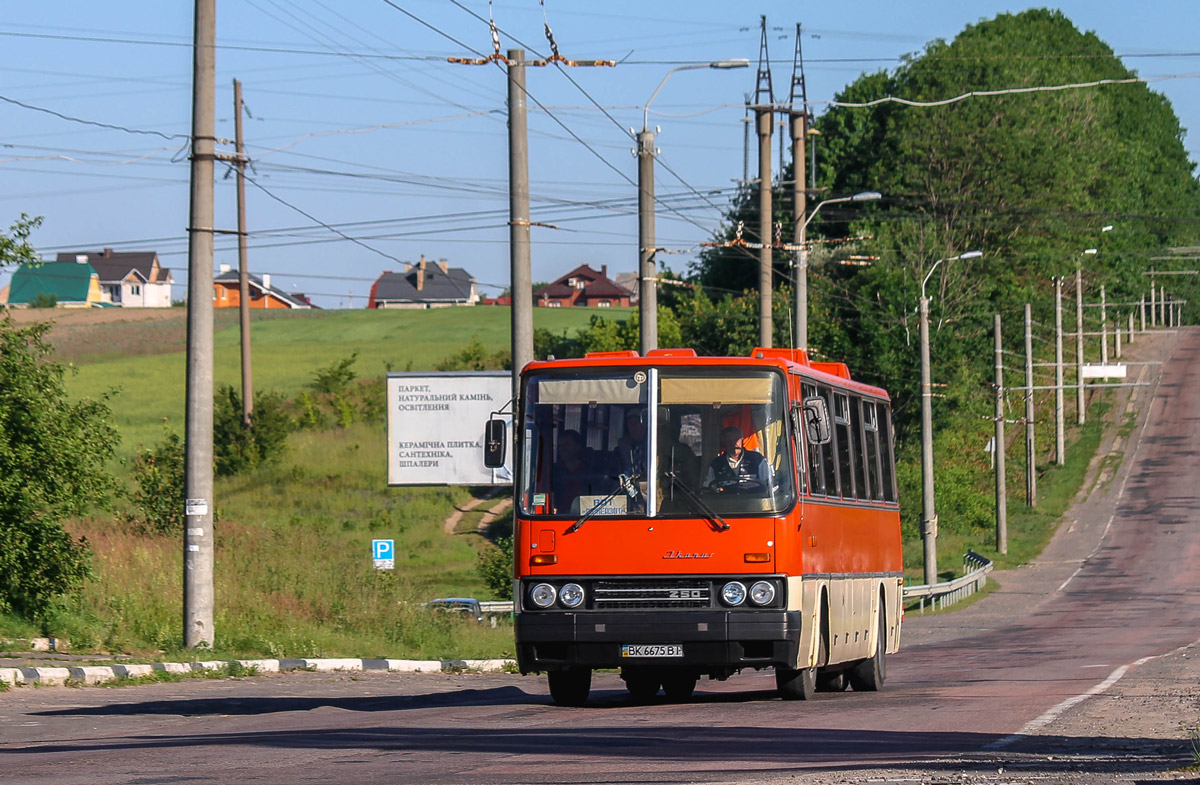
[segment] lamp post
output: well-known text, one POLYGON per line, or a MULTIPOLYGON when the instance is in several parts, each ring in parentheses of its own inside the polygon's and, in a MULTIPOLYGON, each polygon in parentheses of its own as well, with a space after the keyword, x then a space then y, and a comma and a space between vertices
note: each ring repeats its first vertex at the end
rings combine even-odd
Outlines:
POLYGON ((657 347, 657 298, 655 260, 655 238, 654 134, 648 127, 648 113, 650 105, 662 89, 671 75, 678 71, 706 68, 726 70, 749 67, 749 59, 737 58, 704 63, 690 64, 676 67, 668 71, 644 105, 643 130, 635 135, 637 143, 638 169, 639 246, 638 263, 640 339, 640 349, 643 355, 657 347))
POLYGON ((808 346, 807 305, 807 282, 808 252, 806 246, 806 237, 807 227, 824 205, 836 203, 872 201, 879 200, 882 195, 878 192, 869 191, 855 194, 853 196, 829 199, 819 202, 808 217, 801 225, 797 234, 798 258, 795 286, 795 309, 796 315, 795 324, 794 347, 807 350, 808 346))
POLYGON ((937 583, 937 564, 936 543, 938 524, 935 508, 932 445, 932 429, 929 330, 928 320, 929 302, 925 289, 927 282, 936 268, 944 262, 982 257, 982 252, 975 250, 935 261, 926 274, 921 285, 921 295, 919 309, 920 321, 921 389, 921 437, 923 501, 922 510, 922 531, 924 562, 924 581, 927 585, 937 583))

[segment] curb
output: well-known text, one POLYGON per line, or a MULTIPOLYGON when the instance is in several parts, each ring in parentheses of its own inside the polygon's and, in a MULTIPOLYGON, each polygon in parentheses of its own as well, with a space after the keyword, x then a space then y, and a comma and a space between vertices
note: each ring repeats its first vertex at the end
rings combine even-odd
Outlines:
POLYGON ((189 663, 165 663, 98 666, 0 668, 0 683, 11 685, 64 686, 71 684, 93 685, 150 675, 155 672, 163 672, 183 674, 219 669, 235 662, 245 668, 254 668, 260 673, 276 673, 292 671, 334 672, 381 671, 392 673, 432 673, 462 671, 497 672, 515 666, 515 661, 503 659, 477 660, 434 660, 356 659, 339 658, 335 659, 265 659, 201 661, 189 663))

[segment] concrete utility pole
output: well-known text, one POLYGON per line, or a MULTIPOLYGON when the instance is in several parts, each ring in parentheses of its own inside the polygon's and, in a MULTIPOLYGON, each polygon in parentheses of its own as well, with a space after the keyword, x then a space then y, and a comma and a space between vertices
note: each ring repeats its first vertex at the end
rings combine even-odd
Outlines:
POLYGON ((1100 291, 1100 301, 1101 345, 1101 365, 1107 365, 1109 357, 1107 310, 1105 286, 1101 284, 1100 291))
POLYGON ((639 293, 639 333, 640 349, 643 356, 657 347, 657 311, 656 232, 655 223, 656 205, 654 171, 655 135, 648 126, 649 107, 672 75, 678 71, 706 68, 723 70, 749 67, 749 59, 733 58, 702 64, 689 64, 669 69, 644 106, 643 130, 636 134, 638 163, 639 251, 638 267, 639 293))
POLYGON ((808 252, 805 245, 806 224, 805 149, 807 118, 805 106, 799 111, 790 111, 790 131, 792 139, 793 180, 792 185, 794 208, 793 214, 794 242, 798 247, 794 286, 795 296, 795 325, 794 348, 808 349, 808 322, 807 318, 808 300, 807 284, 808 252))
POLYGON ((995 405, 994 409, 995 425, 995 464, 996 474, 995 484, 996 506, 996 549, 1001 554, 1007 554, 1007 503, 1005 457, 1005 422, 1004 399, 1003 356, 1001 330, 1001 315, 994 314, 995 388, 995 405))
POLYGON ((532 293, 527 118, 525 79, 525 53, 523 49, 511 49, 507 51, 510 206, 510 269, 512 293, 511 324, 512 340, 512 387, 514 403, 514 419, 519 410, 521 369, 533 359, 532 293))
POLYGON ((189 221, 188 324, 185 444, 184 627, 184 647, 191 648, 214 645, 213 537, 212 520, 213 490, 213 292, 215 113, 215 88, 216 0, 196 0, 194 10, 193 83, 190 217, 189 221))
MULTIPOLYGON (((931 408, 932 390, 930 359, 929 314, 929 299, 926 294, 925 288, 934 271, 944 262, 977 258, 983 254, 977 250, 963 253, 956 256, 936 260, 930 267, 922 281, 919 305, 919 326, 921 369, 921 402, 922 510, 922 529, 925 584, 937 583, 937 552, 938 520, 935 509, 933 462, 932 412, 931 408)), ((879 193, 867 192, 842 201, 879 199, 879 193)), ((814 215, 825 202, 817 205, 814 215)))
POLYGON ((253 394, 251 362, 250 307, 245 194, 245 168, 247 161, 244 150, 242 90, 240 80, 233 79, 234 95, 237 184, 239 274, 239 308, 240 322, 243 423, 246 428, 252 427, 253 394))
POLYGON ((644 357, 649 351, 657 348, 657 297, 655 252, 656 248, 654 165, 654 133, 645 127, 637 136, 638 149, 639 269, 639 334, 641 352, 644 357))
POLYGON ((1119 317, 1114 317, 1113 329, 1114 335, 1114 351, 1116 359, 1120 359, 1122 355, 1121 328, 1119 317))
POLYGON ((1055 397, 1055 419, 1056 423, 1055 444, 1056 461, 1060 466, 1065 464, 1065 435, 1064 378, 1062 292, 1062 277, 1055 277, 1055 397))
POLYGON ((759 345, 765 348, 772 347, 772 279, 773 205, 771 161, 771 141, 773 114, 773 106, 758 106, 756 111, 759 146, 759 205, 760 209, 759 232, 761 243, 759 255, 759 286, 760 330, 759 345))
POLYGON ((919 326, 920 344, 921 384, 922 491, 922 516, 921 527, 924 563, 924 581, 927 586, 937 583, 937 548, 938 520, 936 515, 933 473, 932 438, 930 349, 928 312, 930 303, 927 297, 922 296, 919 304, 920 314, 919 326))
POLYGON ((1140 327, 1140 332, 1145 333, 1146 331, 1146 299, 1144 295, 1140 299, 1139 307, 1140 317, 1139 323, 1140 327))
POLYGON ((1083 373, 1084 355, 1083 309, 1082 270, 1077 266, 1075 277, 1076 301, 1076 363, 1077 385, 1077 425, 1083 425, 1086 421, 1086 405, 1083 373))
POLYGON ((1026 303, 1024 307, 1025 339, 1025 416, 1026 476, 1027 506, 1032 507, 1036 506, 1036 464, 1034 392, 1031 303, 1026 303))

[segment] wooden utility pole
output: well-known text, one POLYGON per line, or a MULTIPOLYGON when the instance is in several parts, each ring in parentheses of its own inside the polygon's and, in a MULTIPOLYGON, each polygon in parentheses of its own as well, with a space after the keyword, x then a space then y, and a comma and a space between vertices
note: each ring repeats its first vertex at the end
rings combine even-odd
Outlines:
POLYGON ((253 393, 251 363, 250 313, 249 275, 248 270, 245 189, 245 168, 247 161, 244 150, 242 90, 240 80, 234 79, 235 138, 236 150, 235 164, 237 171, 237 191, 239 274, 239 301, 241 356, 243 425, 247 428, 252 427, 253 393))
POLYGON ((214 645, 213 534, 213 292, 215 113, 215 76, 216 0, 196 0, 194 13, 193 92, 190 170, 191 190, 189 218, 188 325, 185 432, 184 598, 184 646, 190 648, 214 645))
POLYGON ((1024 337, 1025 351, 1025 429, 1027 506, 1032 507, 1036 506, 1036 464, 1034 392, 1031 303, 1026 303, 1024 309, 1025 333, 1024 337))

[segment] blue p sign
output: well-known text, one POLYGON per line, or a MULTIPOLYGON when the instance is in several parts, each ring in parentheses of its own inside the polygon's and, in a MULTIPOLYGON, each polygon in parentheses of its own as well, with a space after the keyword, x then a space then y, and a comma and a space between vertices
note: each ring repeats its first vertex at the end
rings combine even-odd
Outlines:
POLYGON ((390 539, 378 539, 373 541, 373 558, 376 560, 390 560, 394 559, 394 540, 390 539))

